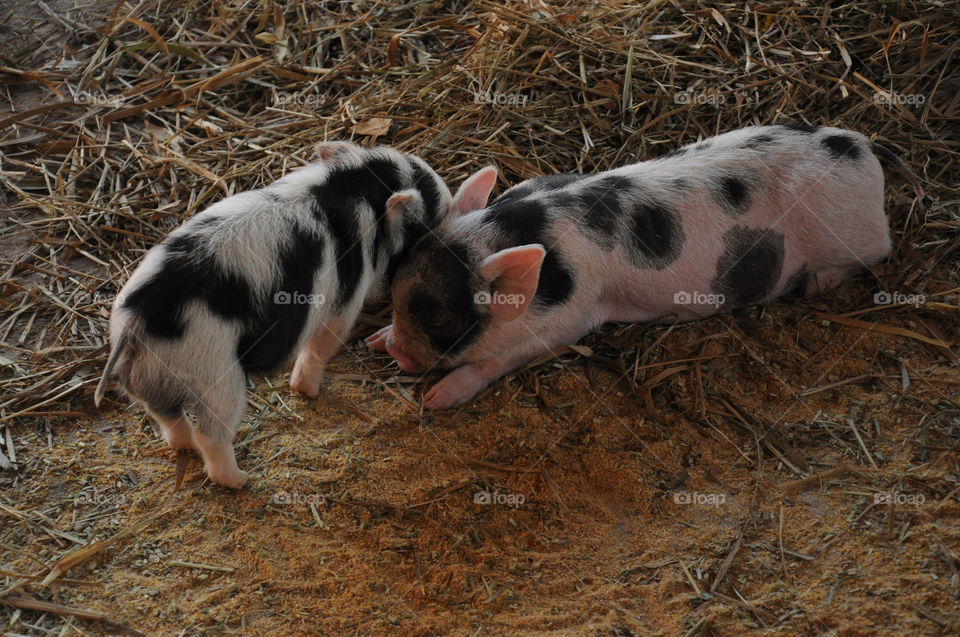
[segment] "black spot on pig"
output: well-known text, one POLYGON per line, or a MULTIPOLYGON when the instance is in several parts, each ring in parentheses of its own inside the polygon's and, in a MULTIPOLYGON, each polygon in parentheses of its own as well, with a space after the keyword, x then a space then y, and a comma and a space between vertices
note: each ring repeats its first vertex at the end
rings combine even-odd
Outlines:
POLYGON ((390 285, 400 264, 405 259, 411 248, 423 236, 444 216, 446 210, 441 210, 444 200, 443 193, 434 174, 415 158, 407 157, 413 176, 413 187, 418 190, 424 203, 424 216, 422 220, 410 218, 405 218, 402 227, 401 248, 395 253, 390 255, 385 274, 386 286, 390 285))
POLYGON ((651 267, 661 270, 677 259, 680 254, 685 235, 677 213, 665 203, 649 199, 634 206, 630 220, 630 253, 633 263, 638 267, 651 267))
POLYGON ((861 151, 854 138, 847 135, 837 134, 825 137, 821 140, 821 144, 825 146, 832 158, 836 160, 846 160, 854 162, 860 161, 861 151))
POLYGON ((784 124, 780 124, 781 127, 796 132, 811 134, 815 133, 819 130, 819 126, 813 126, 805 124, 791 123, 786 123, 784 124))
POLYGON ((676 177, 671 181, 671 185, 675 190, 680 191, 686 191, 690 189, 690 180, 684 177, 676 177))
POLYGON ((440 209, 443 202, 443 194, 433 173, 422 165, 417 159, 408 158, 413 176, 413 187, 418 190, 424 203, 424 223, 431 228, 442 216, 444 212, 440 209))
POLYGON ((183 312, 187 303, 196 300, 203 301, 213 313, 224 319, 243 319, 251 314, 253 306, 251 287, 242 274, 228 270, 210 254, 200 236, 192 234, 178 234, 164 241, 164 262, 156 273, 127 297, 124 306, 138 313, 144 322, 148 335, 163 339, 181 338, 187 327, 183 312))
POLYGON ((713 291, 724 295, 728 307, 756 303, 765 299, 773 290, 780 276, 783 264, 784 252, 784 235, 769 229, 753 229, 742 226, 736 226, 723 235, 724 249, 717 263, 717 272, 712 284, 713 291))
POLYGON ((697 152, 702 152, 708 150, 711 146, 710 142, 703 142, 696 144, 692 149, 697 152))
POLYGON ((363 243, 359 233, 359 217, 366 209, 362 204, 367 204, 374 213, 377 224, 377 230, 372 250, 374 268, 377 263, 380 252, 388 242, 385 211, 386 202, 393 193, 404 189, 399 166, 386 158, 373 158, 358 166, 335 165, 325 183, 311 188, 315 203, 314 215, 327 226, 334 240, 335 260, 340 286, 335 308, 341 309, 351 301, 357 289, 364 267, 363 243))
POLYGON ((523 182, 509 189, 498 197, 493 204, 502 204, 512 201, 516 201, 536 192, 553 191, 561 189, 568 185, 576 182, 583 178, 583 175, 575 174, 568 174, 548 175, 533 178, 523 182))
POLYGON ((312 306, 308 301, 321 302, 326 300, 308 297, 313 293, 314 275, 323 262, 324 240, 318 235, 293 227, 290 238, 278 256, 280 267, 280 277, 271 288, 268 298, 262 299, 253 318, 246 323, 237 345, 237 356, 246 373, 266 373, 288 360, 304 329, 308 314, 312 306))
POLYGON ((727 175, 721 177, 712 185, 711 189, 721 208, 726 212, 734 216, 740 216, 748 210, 751 200, 749 183, 744 179, 727 175))
POLYGON ((618 218, 622 215, 620 195, 628 193, 634 188, 634 182, 627 176, 608 176, 592 181, 578 191, 577 198, 580 206, 583 210, 582 222, 591 231, 599 236, 602 245, 609 250, 613 248, 613 243, 611 239, 616 229, 618 218))
POLYGON ((575 283, 571 268, 564 263, 554 250, 548 249, 543 260, 534 301, 546 307, 551 307, 563 303, 572 295, 575 283))
POLYGON ((514 201, 509 199, 505 201, 498 200, 488 210, 481 223, 486 226, 493 226, 510 241, 509 247, 531 243, 542 243, 544 231, 547 220, 545 207, 540 201, 525 199, 514 201))
POLYGON ((782 295, 791 298, 803 298, 809 274, 806 264, 803 264, 785 283, 782 295))
POLYGON ((386 202, 393 193, 403 190, 400 168, 396 163, 386 158, 374 157, 356 166, 335 164, 328 176, 326 183, 312 187, 311 191, 317 205, 314 214, 327 224, 335 240, 337 270, 341 284, 341 293, 337 300, 337 307, 342 308, 353 298, 363 269, 363 251, 358 230, 358 215, 363 211, 362 204, 366 203, 372 210, 377 223, 377 230, 372 248, 373 266, 377 265, 380 253, 388 242, 385 212, 386 202))
POLYGON ((454 356, 462 352, 474 342, 489 321, 489 314, 481 312, 473 297, 474 277, 469 266, 471 257, 467 247, 457 242, 443 243, 433 235, 425 235, 411 250, 408 260, 401 265, 397 273, 397 280, 418 277, 403 301, 406 305, 396 308, 429 338, 431 346, 441 355, 454 356))
POLYGON ((556 253, 553 245, 546 235, 547 219, 545 206, 539 201, 523 199, 518 201, 498 201, 490 208, 482 221, 483 225, 494 225, 501 234, 501 240, 491 247, 498 251, 506 248, 538 243, 545 247, 546 253, 541 269, 534 303, 548 307, 559 304, 567 300, 573 292, 574 278, 571 270, 556 253))
POLYGON ((741 144, 741 148, 755 150, 761 149, 775 143, 776 139, 773 135, 766 133, 762 133, 745 141, 741 144))

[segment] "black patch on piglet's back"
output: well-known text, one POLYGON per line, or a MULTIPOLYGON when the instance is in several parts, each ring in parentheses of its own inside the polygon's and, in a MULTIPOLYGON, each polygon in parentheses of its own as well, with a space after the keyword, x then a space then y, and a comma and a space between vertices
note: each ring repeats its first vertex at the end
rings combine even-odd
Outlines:
POLYGON ((291 237, 279 256, 281 278, 273 287, 268 298, 262 299, 257 314, 246 323, 237 345, 237 356, 246 373, 267 373, 288 360, 303 331, 311 306, 310 302, 325 303, 327 299, 312 298, 314 276, 323 261, 323 241, 321 237, 297 228, 291 228, 291 237))
MULTIPOLYGON (((123 306, 138 313, 144 322, 147 335, 162 339, 182 338, 187 326, 183 314, 186 304, 191 301, 204 301, 213 313, 223 319, 240 319, 248 317, 253 307, 251 286, 241 274, 228 270, 207 251, 201 234, 181 233, 164 240, 164 260, 157 272, 127 297, 123 306)), ((204 219, 199 221, 209 223, 216 222, 204 219)))
POLYGON ((580 189, 577 194, 577 200, 583 211, 582 222, 588 230, 598 237, 601 246, 608 250, 612 250, 614 246, 613 237, 616 231, 618 218, 622 215, 621 200, 621 195, 628 195, 635 184, 629 177, 620 175, 611 175, 594 180, 580 189))
POLYGON ((498 251, 507 248, 530 244, 541 244, 546 248, 546 252, 542 265, 534 302, 543 306, 550 307, 564 302, 572 295, 574 287, 574 278, 571 270, 562 260, 548 239, 546 231, 548 220, 544 204, 537 200, 523 199, 518 201, 498 201, 487 211, 482 224, 495 226, 502 236, 501 240, 493 248, 498 251))
POLYGON ((761 149, 775 143, 776 139, 773 135, 766 133, 761 133, 741 143, 741 148, 755 150, 761 149))
POLYGON ((532 178, 521 183, 507 190, 494 200, 493 205, 502 205, 508 202, 513 202, 524 198, 536 192, 551 191, 558 190, 583 178, 583 175, 571 173, 567 174, 548 175, 532 178))
POLYGON ((385 210, 387 201, 392 194, 402 189, 400 167, 389 159, 376 157, 356 166, 333 166, 325 183, 310 188, 315 201, 314 215, 327 226, 334 239, 335 261, 340 284, 340 293, 336 301, 336 308, 340 309, 349 303, 356 292, 364 267, 363 247, 360 235, 358 214, 363 213, 362 203, 368 204, 373 211, 377 224, 376 236, 374 241, 372 262, 375 268, 382 248, 388 242, 385 210))
POLYGON ((825 147, 833 159, 838 160, 845 160, 855 162, 859 161, 861 155, 861 151, 854 138, 848 135, 837 134, 825 137, 821 140, 821 144, 825 147))
POLYGON ((751 203, 750 184, 748 180, 730 175, 725 175, 716 179, 711 189, 721 208, 733 216, 738 217, 747 211, 751 203))
POLYGON ((712 283, 712 291, 724 295, 728 307, 758 303, 770 295, 779 279, 783 265, 784 251, 784 235, 770 229, 755 229, 736 225, 723 236, 724 249, 717 263, 716 276, 712 283))
POLYGON ((628 251, 633 262, 637 267, 663 269, 676 260, 680 255, 685 236, 679 216, 671 206, 665 203, 648 198, 634 206, 630 222, 629 244, 628 251))

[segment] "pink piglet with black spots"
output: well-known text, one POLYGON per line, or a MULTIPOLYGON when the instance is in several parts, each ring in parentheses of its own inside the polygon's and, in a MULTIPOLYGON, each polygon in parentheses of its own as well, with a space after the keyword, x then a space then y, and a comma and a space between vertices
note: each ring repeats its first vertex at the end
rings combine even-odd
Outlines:
POLYGON ((698 319, 724 310, 765 302, 794 291, 809 296, 829 290, 854 273, 889 256, 892 244, 884 208, 884 177, 877 157, 890 161, 910 178, 919 197, 923 195, 918 180, 893 153, 856 132, 826 127, 775 125, 734 130, 654 159, 593 175, 553 175, 528 180, 506 191, 487 208, 444 220, 435 232, 423 237, 413 248, 392 282, 393 323, 367 339, 371 348, 388 351, 405 371, 421 371, 435 367, 452 370, 425 394, 425 406, 440 410, 464 403, 497 378, 554 347, 573 343, 606 321, 668 322, 698 319))

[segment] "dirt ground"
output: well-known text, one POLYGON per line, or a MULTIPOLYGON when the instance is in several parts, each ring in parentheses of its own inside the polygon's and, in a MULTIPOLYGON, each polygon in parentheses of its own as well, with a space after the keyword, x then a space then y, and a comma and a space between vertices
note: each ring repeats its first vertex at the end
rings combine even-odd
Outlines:
MULTIPOLYGON (((531 113, 426 108, 416 103, 434 85, 368 85, 376 61, 445 51, 470 69, 503 50, 483 29, 515 36, 527 27, 530 66, 561 84, 576 80, 578 63, 559 30, 600 48, 611 14, 650 29, 652 8, 579 15, 548 6, 422 3, 400 9, 346 2, 322 33, 363 32, 367 48, 318 89, 338 110, 322 122, 263 111, 253 92, 321 65, 297 58, 296 18, 310 7, 204 5, 179 20, 157 11, 135 14, 168 42, 195 42, 205 62, 230 65, 201 47, 217 38, 274 57, 274 66, 189 105, 161 103, 109 122, 60 111, 17 119, 19 113, 49 101, 41 87, 74 80, 83 66, 44 67, 49 58, 4 51, 3 69, 35 69, 36 77, 3 71, 10 129, 0 137, 4 207, 0 240, 0 378, 0 623, 5 635, 94 634, 257 635, 960 635, 960 270, 957 257, 960 209, 956 168, 956 49, 936 45, 953 18, 933 2, 914 18, 927 28, 922 61, 898 66, 918 74, 938 99, 915 128, 883 111, 876 124, 926 183, 928 199, 917 203, 901 178, 888 171, 888 208, 897 248, 890 262, 815 300, 787 300, 678 326, 609 325, 571 349, 509 375, 461 410, 423 411, 419 398, 435 379, 407 377, 356 339, 332 362, 326 394, 313 401, 289 393, 287 374, 250 379, 249 407, 235 447, 251 483, 239 493, 210 484, 192 455, 177 491, 177 460, 142 411, 112 394, 98 412, 91 399, 104 359, 108 303, 143 251, 188 215, 225 194, 219 175, 237 190, 268 181, 304 157, 290 151, 321 135, 348 136, 356 122, 370 122, 362 97, 394 118, 392 133, 377 141, 420 148, 450 182, 491 160, 505 172, 498 190, 533 173, 623 164, 625 144, 661 136, 665 144, 692 141, 705 130, 772 121, 804 88, 787 78, 778 96, 727 122, 705 103, 683 112, 629 109, 630 134, 599 124, 629 100, 609 96, 603 64, 589 71, 593 90, 566 112, 533 103, 531 113), (515 125, 514 150, 490 146, 502 123, 515 125), (398 28, 433 20, 440 24, 430 37, 398 28), (521 10, 538 11, 546 34, 522 22, 521 10), (155 130, 168 125, 180 143, 156 143, 155 130), (877 303, 880 292, 915 296, 906 303, 877 303), (569 71, 555 71, 543 51, 552 51, 569 71), (696 123, 705 110, 719 117, 716 126, 696 123), (582 130, 596 145, 593 155, 583 150, 582 130), (95 159, 107 182, 83 167, 95 159), (400 31, 419 42, 390 44, 400 31), (563 135, 528 127, 542 120, 563 135), (90 141, 109 127, 102 148, 90 141)), ((118 95, 135 84, 149 93, 165 52, 132 21, 110 33, 143 60, 97 94, 118 95)), ((108 66, 95 31, 107 21, 110 5, 91 16, 64 11, 68 24, 85 24, 60 47, 101 73, 108 66)), ((857 32, 875 34, 846 45, 859 61, 882 47, 892 17, 844 13, 857 32)), ((706 9, 661 3, 671 25, 719 37, 731 32, 706 9)), ((821 117, 813 94, 799 112, 809 120, 867 130, 875 105, 821 117)), ((844 6, 822 15, 778 14, 785 20, 842 35, 844 6)), ((638 47, 632 73, 638 105, 660 80, 638 47)), ((333 69, 358 43, 340 35, 317 51, 333 69)), ((691 63, 725 64, 724 46, 686 49, 691 63)), ((365 314, 356 337, 382 326, 389 308, 375 307, 365 314)), ((918 56, 922 45, 890 37, 889 55, 918 56)), ((410 80, 463 70, 443 65, 402 71, 410 80)), ((845 66, 837 53, 834 64, 802 76, 811 83, 845 66)), ((181 73, 209 77, 202 62, 188 56, 181 73)), ((729 7, 719 7, 728 24, 752 25, 729 7)), ((668 146, 637 148, 636 158, 655 156, 668 146)), ((856 72, 883 72, 878 58, 856 72)))

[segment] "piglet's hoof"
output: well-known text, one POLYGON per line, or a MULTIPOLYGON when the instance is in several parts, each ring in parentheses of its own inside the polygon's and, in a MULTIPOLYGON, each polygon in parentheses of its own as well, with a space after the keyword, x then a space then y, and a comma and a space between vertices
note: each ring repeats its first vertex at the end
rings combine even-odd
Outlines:
POLYGON ((249 478, 247 473, 238 469, 233 471, 213 470, 207 469, 207 475, 212 481, 225 487, 236 489, 241 489, 248 482, 249 478))

